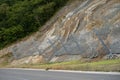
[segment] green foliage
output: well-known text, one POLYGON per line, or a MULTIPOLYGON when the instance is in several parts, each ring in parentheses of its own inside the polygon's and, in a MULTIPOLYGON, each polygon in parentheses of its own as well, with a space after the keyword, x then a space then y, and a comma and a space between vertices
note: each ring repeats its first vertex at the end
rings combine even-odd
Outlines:
POLYGON ((20 38, 22 38, 28 35, 33 32, 37 31, 39 27, 40 27, 45 24, 45 22, 49 20, 54 14, 56 11, 66 4, 68 0, 0 0, 0 49, 1 49, 7 45, 19 39, 20 38))

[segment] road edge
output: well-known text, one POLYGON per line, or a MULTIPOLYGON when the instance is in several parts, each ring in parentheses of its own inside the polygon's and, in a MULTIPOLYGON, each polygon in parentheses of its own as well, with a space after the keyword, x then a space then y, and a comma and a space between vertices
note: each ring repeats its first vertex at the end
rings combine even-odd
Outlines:
POLYGON ((67 70, 53 70, 51 69, 47 70, 43 69, 39 69, 25 68, 0 68, 1 71, 1 69, 6 70, 28 70, 41 71, 45 71, 58 72, 63 72, 76 73, 83 73, 87 74, 85 73, 90 74, 105 74, 116 75, 120 75, 120 72, 106 72, 92 71, 81 71, 67 70))

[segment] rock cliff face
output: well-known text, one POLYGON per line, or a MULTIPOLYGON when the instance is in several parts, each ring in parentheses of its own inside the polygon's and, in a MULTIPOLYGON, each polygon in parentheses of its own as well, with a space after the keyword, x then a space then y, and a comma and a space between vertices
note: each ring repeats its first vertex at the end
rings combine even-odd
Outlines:
POLYGON ((114 53, 120 53, 120 0, 76 0, 69 4, 68 4, 63 8, 49 21, 44 25, 43 29, 41 29, 35 34, 31 36, 27 39, 23 40, 4 49, 0 51, 0 54, 4 54, 10 52, 12 52, 15 58, 22 58, 26 56, 37 55, 42 55, 46 60, 53 61, 64 61, 78 59, 82 57, 86 57, 90 58, 98 56, 105 54, 114 53))

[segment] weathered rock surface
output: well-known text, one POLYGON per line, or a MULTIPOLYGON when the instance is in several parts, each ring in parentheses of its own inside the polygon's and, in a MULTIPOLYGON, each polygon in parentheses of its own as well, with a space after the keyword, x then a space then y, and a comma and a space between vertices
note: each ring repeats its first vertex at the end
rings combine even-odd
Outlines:
MULTIPOLYGON (((72 57, 64 57, 69 59, 67 60, 75 59, 79 59, 75 57, 77 56, 75 55, 81 55, 81 56, 90 58, 98 56, 105 54, 108 54, 108 49, 107 51, 104 45, 103 45, 99 39, 99 36, 103 42, 104 40, 105 45, 108 47, 112 54, 113 53, 120 53, 120 0, 76 0, 72 2, 74 3, 68 4, 62 9, 48 22, 44 26, 44 28, 39 31, 38 32, 27 39, 12 45, 0 51, 0 54, 4 54, 10 52, 12 52, 15 58, 22 58, 26 56, 37 55, 43 55, 44 58, 49 61, 53 59, 53 61, 57 61, 60 55, 72 55, 72 57), (55 59, 56 57, 57 55, 57 59, 55 59)), ((63 59, 60 61, 64 61, 64 59, 63 59)))
POLYGON ((12 66, 17 65, 26 64, 30 64, 43 63, 44 61, 43 57, 38 55, 34 56, 31 56, 27 57, 17 60, 13 60, 11 64, 12 66))

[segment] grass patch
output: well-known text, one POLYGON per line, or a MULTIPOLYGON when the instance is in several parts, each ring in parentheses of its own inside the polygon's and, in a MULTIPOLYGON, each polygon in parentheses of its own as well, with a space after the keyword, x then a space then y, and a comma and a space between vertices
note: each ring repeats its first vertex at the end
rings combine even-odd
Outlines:
POLYGON ((14 66, 9 66, 11 67, 26 68, 30 68, 45 69, 55 69, 60 70, 58 69, 67 70, 74 70, 89 71, 115 71, 120 72, 120 59, 114 59, 112 60, 104 60, 96 62, 88 62, 74 61, 66 62, 52 63, 48 63, 34 64, 26 64, 14 66))
POLYGON ((0 55, 0 68, 3 67, 5 67, 13 60, 12 53, 6 53, 8 54, 0 55))

